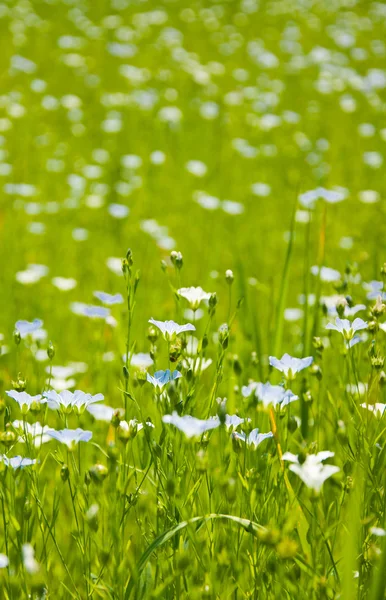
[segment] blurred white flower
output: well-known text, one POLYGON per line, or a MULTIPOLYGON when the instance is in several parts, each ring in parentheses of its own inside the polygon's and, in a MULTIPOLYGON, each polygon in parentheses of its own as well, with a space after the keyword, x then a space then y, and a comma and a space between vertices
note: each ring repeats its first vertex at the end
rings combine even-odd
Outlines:
POLYGON ((184 332, 189 331, 194 331, 196 330, 195 326, 189 323, 184 325, 179 325, 175 322, 171 320, 167 321, 158 321, 151 318, 148 322, 159 328, 163 336, 166 341, 170 341, 174 340, 176 336, 184 332))
POLYGON ((308 455, 303 463, 299 463, 299 457, 289 452, 284 453, 282 459, 291 462, 290 470, 297 474, 306 485, 317 493, 319 493, 324 482, 328 478, 340 471, 339 467, 331 465, 325 465, 321 463, 328 458, 333 457, 335 453, 328 451, 324 451, 313 455, 308 455))
POLYGON ((91 440, 92 436, 92 431, 86 431, 80 428, 74 430, 70 429, 57 430, 51 429, 48 430, 47 435, 66 445, 69 449, 73 449, 80 442, 87 442, 91 440))

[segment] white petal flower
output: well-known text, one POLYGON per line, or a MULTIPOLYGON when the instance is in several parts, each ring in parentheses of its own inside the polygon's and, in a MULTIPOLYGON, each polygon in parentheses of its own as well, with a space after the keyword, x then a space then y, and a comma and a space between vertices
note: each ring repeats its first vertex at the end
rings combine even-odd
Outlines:
POLYGON ((51 428, 47 425, 43 426, 38 422, 31 424, 24 421, 16 420, 12 424, 13 428, 18 432, 20 436, 18 442, 24 443, 28 440, 25 438, 31 438, 32 442, 35 447, 39 447, 43 444, 48 442, 52 439, 47 435, 47 431, 51 428))
POLYGON ((313 358, 312 356, 304 358, 298 359, 300 358, 291 357, 289 354, 285 353, 280 360, 275 357, 269 356, 269 364, 283 373, 287 379, 291 379, 295 377, 297 373, 304 369, 309 367, 313 362, 313 358))
POLYGON ((64 390, 59 393, 53 390, 44 393, 44 395, 47 400, 48 407, 54 410, 62 410, 65 412, 69 412, 75 407, 80 413, 91 404, 102 401, 104 399, 104 395, 100 393, 95 395, 90 394, 79 390, 72 392, 68 390, 64 390))
POLYGON ((211 298, 211 293, 207 293, 200 287, 184 287, 186 288, 181 288, 177 290, 178 295, 182 297, 188 301, 190 308, 194 311, 198 309, 201 302, 203 301, 207 301, 211 298))
POLYGON ((21 468, 21 469, 33 465, 37 462, 36 459, 32 459, 23 457, 22 456, 8 457, 5 455, 0 455, 0 459, 7 467, 11 467, 15 470, 21 468))
POLYGON ((48 402, 40 394, 32 396, 26 392, 19 392, 15 390, 10 390, 5 393, 19 404, 20 409, 24 412, 28 411, 31 407, 32 404, 42 404, 48 402))
POLYGON ((124 414, 124 409, 119 409, 113 408, 109 406, 101 404, 91 404, 87 406, 87 411, 98 421, 111 422, 113 416, 118 410, 122 418, 124 414))
POLYGON ((361 341, 360 337, 355 335, 357 331, 367 329, 368 323, 364 321, 360 318, 356 318, 352 323, 347 319, 341 319, 337 316, 335 323, 328 323, 325 329, 337 331, 342 334, 347 347, 350 348, 357 343, 361 341))
POLYGON ((35 558, 35 553, 34 549, 32 545, 28 543, 22 545, 22 549, 23 563, 25 568, 28 573, 32 575, 37 573, 40 568, 38 563, 35 558))
POLYGON ((8 557, 4 554, 0 554, 0 569, 5 568, 9 565, 9 561, 8 557))
POLYGON ((265 440, 273 437, 273 432, 263 433, 259 433, 259 429, 254 429, 247 435, 243 432, 233 432, 232 437, 235 439, 240 440, 244 442, 250 446, 254 446, 254 450, 265 440))
POLYGON ((196 330, 195 326, 189 323, 183 325, 179 325, 175 322, 171 320, 167 321, 158 321, 151 318, 149 322, 158 328, 162 333, 166 341, 171 341, 178 335, 184 332, 189 331, 194 331, 196 330))
POLYGON ((372 405, 370 404, 362 403, 361 406, 362 408, 366 408, 376 416, 378 417, 382 417, 385 413, 386 409, 386 404, 380 403, 376 403, 372 405))
POLYGON ((312 455, 308 455, 303 463, 299 463, 299 457, 288 452, 286 452, 281 459, 291 461, 290 470, 297 474, 304 483, 310 488, 319 493, 324 482, 328 478, 340 471, 339 467, 332 465, 325 465, 321 463, 327 459, 334 456, 334 453, 329 451, 325 451, 312 455))
POLYGON ((66 445, 69 449, 73 449, 79 442, 87 442, 91 440, 92 436, 92 431, 86 431, 80 428, 74 430, 70 429, 57 430, 51 429, 47 432, 47 435, 66 445))
POLYGON ((221 421, 217 418, 210 418, 206 420, 202 420, 189 415, 179 416, 177 412, 173 411, 172 415, 165 415, 162 419, 164 423, 171 424, 173 425, 185 434, 187 438, 197 437, 210 430, 219 427, 221 421))

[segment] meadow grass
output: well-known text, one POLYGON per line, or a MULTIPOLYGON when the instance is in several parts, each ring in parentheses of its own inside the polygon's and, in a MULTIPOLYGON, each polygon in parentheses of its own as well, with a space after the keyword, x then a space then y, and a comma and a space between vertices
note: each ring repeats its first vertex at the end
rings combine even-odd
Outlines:
POLYGON ((386 4, 369 0, 197 0, 189 4, 179 0, 1 0, 0 7, 0 597, 44 599, 303 599, 384 600, 386 585, 385 308, 386 242, 384 155, 386 139, 386 4))

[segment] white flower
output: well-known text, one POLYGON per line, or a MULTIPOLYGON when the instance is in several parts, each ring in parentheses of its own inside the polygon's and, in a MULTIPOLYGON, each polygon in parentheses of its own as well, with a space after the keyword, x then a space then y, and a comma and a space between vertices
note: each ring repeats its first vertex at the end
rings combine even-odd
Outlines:
POLYGON ((39 319, 35 319, 31 322, 24 320, 18 320, 15 325, 16 330, 20 333, 21 338, 25 339, 24 338, 29 335, 35 332, 43 327, 43 321, 39 319))
POLYGON ((42 426, 39 421, 32 424, 19 420, 15 420, 12 424, 13 428, 20 434, 18 441, 22 443, 26 442, 28 437, 32 439, 32 443, 33 443, 35 447, 40 447, 44 443, 49 442, 51 438, 47 435, 47 431, 51 428, 48 425, 42 426))
POLYGON ((313 362, 313 358, 312 356, 299 359, 300 358, 291 357, 289 354, 285 353, 280 360, 275 357, 269 356, 269 364, 283 373, 287 379, 293 379, 297 373, 306 368, 310 366, 313 362))
POLYGON ((35 553, 34 549, 32 545, 28 543, 22 545, 22 549, 23 563, 25 568, 28 573, 32 575, 37 573, 40 568, 38 563, 35 558, 35 553))
POLYGON ((158 321, 151 318, 149 322, 158 328, 162 333, 166 341, 171 341, 178 335, 184 332, 189 331, 194 331, 196 330, 195 326, 189 323, 183 325, 179 325, 172 320, 161 322, 163 321, 158 321))
MULTIPOLYGON (((131 366, 140 369, 146 369, 153 365, 154 362, 149 353, 139 353, 137 354, 133 354, 130 359, 130 362, 129 360, 131 366)), ((124 354, 123 359, 125 363, 126 361, 126 357, 124 354)))
POLYGON ((92 437, 92 431, 86 431, 80 428, 74 430, 70 429, 57 430, 51 429, 47 432, 47 435, 66 445, 69 449, 73 449, 79 442, 88 442, 92 437))
MULTIPOLYGON (((244 423, 246 421, 250 421, 250 419, 246 419, 242 418, 237 415, 230 415, 226 414, 225 419, 225 427, 228 429, 232 428, 236 428, 240 425, 244 423)), ((217 419, 219 419, 218 416, 217 419)))
POLYGON ((104 399, 104 395, 100 393, 95 395, 92 395, 79 390, 72 392, 68 390, 63 390, 58 394, 55 390, 51 390, 43 394, 47 400, 48 407, 54 410, 59 410, 61 409, 65 412, 69 412, 75 407, 80 413, 91 404, 102 401, 104 399))
POLYGON ((292 391, 279 385, 271 385, 268 381, 264 384, 259 382, 252 382, 247 386, 242 386, 242 393, 243 397, 249 397, 254 391, 254 395, 263 403, 265 407, 272 405, 282 407, 286 406, 290 403, 299 399, 299 397, 292 393, 292 391))
POLYGON ((91 404, 87 406, 87 411, 98 421, 111 422, 113 416, 118 410, 122 417, 124 413, 124 409, 119 409, 113 408, 109 406, 101 404, 91 404))
POLYGON ((162 419, 164 423, 172 424, 185 434, 187 438, 197 437, 209 430, 217 428, 220 424, 220 420, 218 418, 210 418, 206 420, 202 420, 189 415, 179 416, 175 411, 170 415, 165 415, 162 419))
POLYGON ((183 362, 184 362, 184 367, 187 369, 191 369, 193 370, 195 375, 196 375, 207 369, 212 363, 212 359, 197 358, 191 357, 186 357, 183 362))
POLYGON ((0 455, 0 461, 2 461, 7 467, 11 467, 15 470, 19 468, 23 468, 34 465, 37 462, 36 459, 24 458, 26 457, 18 456, 12 457, 10 458, 5 455, 0 455))
POLYGON ((188 301, 190 308, 194 311, 198 309, 201 302, 203 301, 207 301, 211 298, 211 293, 207 293, 200 287, 184 287, 186 288, 181 288, 177 291, 178 295, 182 297, 188 301))
POLYGON ((254 429, 247 435, 243 432, 233 432, 232 437, 235 439, 240 440, 244 442, 248 445, 252 445, 256 449, 264 440, 274 437, 272 432, 265 433, 263 434, 259 433, 259 429, 254 429))
POLYGON ((26 392, 19 392, 14 390, 10 390, 5 393, 19 404, 20 409, 24 412, 30 410, 32 404, 39 404, 46 403, 46 399, 42 398, 40 394, 32 396, 26 392))
POLYGON ((375 535, 379 537, 385 537, 386 535, 386 530, 382 528, 378 527, 371 527, 369 530, 372 535, 375 535))
POLYGON ((182 377, 182 374, 176 370, 172 372, 168 369, 164 371, 162 370, 155 372, 153 376, 147 373, 147 381, 153 385, 157 390, 161 391, 164 386, 171 381, 175 380, 182 377))
POLYGON ((325 451, 312 455, 308 455, 303 463, 299 464, 299 457, 287 451, 281 459, 291 461, 290 470, 297 474, 304 483, 310 488, 319 493, 324 482, 328 478, 340 471, 339 467, 332 465, 326 465, 322 464, 322 461, 334 456, 334 453, 329 451, 325 451))
POLYGON ((59 277, 54 277, 51 281, 54 286, 58 289, 62 291, 69 291, 73 289, 77 286, 77 282, 75 279, 71 278, 66 278, 58 276, 59 277))
POLYGON ((355 335, 356 332, 367 328, 368 324, 360 318, 356 318, 352 323, 347 319, 341 319, 337 316, 335 323, 328 323, 325 328, 329 330, 334 330, 340 332, 343 336, 347 347, 350 348, 357 343, 361 341, 360 337, 355 335))
POLYGON ((9 561, 8 557, 4 554, 0 554, 0 569, 5 568, 9 565, 9 561))
POLYGON ((341 275, 338 271, 331 268, 322 266, 319 270, 319 266, 313 266, 311 269, 311 273, 316 276, 319 275, 321 281, 330 283, 340 281, 341 275))
POLYGON ((100 300, 103 304, 110 305, 119 304, 123 303, 123 296, 119 293, 113 295, 100 291, 95 291, 93 294, 96 298, 100 300))
POLYGON ((386 404, 380 403, 376 403, 373 405, 362 403, 361 406, 362 408, 366 408, 376 416, 382 417, 385 412, 386 408, 386 404))

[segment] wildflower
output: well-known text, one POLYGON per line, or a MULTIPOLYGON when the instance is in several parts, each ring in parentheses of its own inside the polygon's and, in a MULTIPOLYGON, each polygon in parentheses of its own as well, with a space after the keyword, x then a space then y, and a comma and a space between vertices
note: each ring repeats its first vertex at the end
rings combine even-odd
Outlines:
POLYGON ((48 425, 42 426, 39 421, 32 424, 18 420, 14 420, 12 424, 13 428, 20 434, 18 441, 22 443, 26 442, 27 438, 31 438, 32 442, 35 447, 39 447, 44 443, 49 442, 51 438, 47 435, 47 431, 51 428, 48 425))
POLYGON ((172 372, 168 369, 164 371, 162 370, 155 372, 153 376, 147 373, 147 381, 153 385, 157 390, 161 391, 164 386, 168 383, 182 377, 182 374, 176 370, 172 372))
POLYGON ((22 547, 22 551, 23 563, 25 568, 28 573, 32 575, 37 573, 40 568, 38 563, 35 558, 35 552, 33 547, 30 543, 25 543, 22 547))
POLYGON ((263 433, 259 433, 259 429, 254 429, 247 435, 243 432, 233 432, 232 435, 233 439, 240 440, 244 442, 248 445, 253 445, 255 450, 265 439, 273 438, 273 432, 263 433))
POLYGON ((186 299, 190 306, 193 311, 197 310, 202 301, 209 301, 211 294, 206 292, 200 287, 190 287, 188 288, 181 288, 177 291, 178 295, 186 299))
POLYGON ((317 493, 319 493, 324 482, 328 478, 340 471, 339 467, 332 465, 325 465, 321 463, 327 459, 334 456, 334 453, 329 451, 323 451, 316 454, 307 456, 305 461, 300 465, 299 457, 287 451, 281 459, 291 461, 290 470, 297 474, 306 485, 317 493))
POLYGON ((291 357, 289 354, 285 353, 280 360, 272 356, 269 357, 269 364, 280 371, 283 372, 286 379, 291 380, 295 378, 297 373, 304 369, 309 367, 313 361, 313 357, 311 356, 303 358, 299 358, 291 357))
POLYGON ((87 442, 91 440, 92 436, 92 431, 86 431, 80 428, 75 429, 65 429, 57 431, 58 430, 50 429, 47 433, 47 435, 66 445, 70 450, 74 448, 79 442, 87 442))
POLYGON ((98 306, 90 305, 85 304, 80 302, 74 302, 70 304, 70 308, 73 313, 78 315, 85 316, 91 318, 98 318, 107 319, 110 315, 110 310, 106 308, 98 306))
POLYGON ((196 375, 207 369, 212 363, 212 359, 197 358, 197 359, 193 357, 186 357, 183 362, 185 368, 187 369, 191 369, 193 370, 195 375, 196 375))
POLYGON ((355 335, 356 332, 368 328, 368 323, 364 321, 360 318, 356 318, 352 323, 347 319, 341 319, 337 316, 335 323, 336 324, 330 323, 326 324, 326 329, 331 330, 336 330, 342 334, 346 344, 347 348, 351 348, 353 346, 357 343, 361 341, 360 337, 355 335))
POLYGON ((318 265, 311 268, 311 273, 316 276, 319 275, 321 281, 329 283, 336 282, 341 280, 341 275, 338 271, 328 267, 323 266, 319 269, 318 265))
POLYGON ((195 326, 189 323, 183 325, 179 325, 172 320, 163 322, 155 320, 152 317, 149 322, 158 328, 161 332, 165 340, 169 342, 174 340, 176 336, 184 332, 189 331, 194 331, 196 330, 195 326))
POLYGON ((43 321, 39 319, 35 319, 31 322, 24 320, 18 320, 15 325, 16 330, 20 333, 21 338, 25 339, 24 338, 43 327, 43 321))
POLYGON ((242 395, 247 398, 254 392, 255 397, 263 403, 265 407, 270 405, 283 407, 294 401, 298 400, 300 398, 290 390, 278 385, 271 385, 268 381, 264 384, 259 382, 252 382, 247 386, 243 386, 242 391, 242 395))
POLYGON ((103 292, 99 291, 95 291, 93 294, 96 298, 100 300, 103 304, 110 305, 119 304, 123 303, 123 296, 119 293, 113 295, 103 292))
POLYGON ((39 408, 41 404, 48 402, 40 394, 33 396, 24 391, 20 392, 15 390, 6 391, 6 394, 13 399, 19 404, 20 409, 24 414, 28 412, 31 408, 39 408))
POLYGON ((23 468, 34 465, 37 461, 34 459, 26 458, 18 455, 10 458, 5 455, 0 455, 0 459, 7 467, 11 467, 15 470, 20 469, 18 468, 23 468))
POLYGON ((220 420, 217 418, 210 418, 206 420, 202 420, 189 415, 179 416, 175 411, 170 415, 165 415, 162 419, 164 423, 171 424, 173 425, 185 434, 187 438, 197 437, 210 430, 217 428, 220 424, 220 420))
POLYGON ((89 404, 86 410, 98 421, 112 422, 111 421, 114 415, 118 410, 121 415, 125 414, 124 413, 124 409, 119 409, 113 408, 109 406, 101 404, 89 404))
POLYGON ((59 277, 54 277, 51 281, 54 286, 61 291, 69 291, 73 289, 77 286, 77 282, 75 279, 71 278, 66 278, 58 276, 59 277))
MULTIPOLYGON (((130 365, 133 367, 140 369, 146 369, 153 365, 155 363, 154 362, 149 353, 139 353, 137 354, 133 354, 129 360, 130 365)), ((123 358, 124 362, 126 362, 126 355, 124 355, 123 358)))
POLYGON ((8 557, 4 554, 0 554, 0 569, 5 568, 9 565, 9 561, 8 557))
POLYGON ((72 392, 68 390, 64 390, 58 394, 56 391, 52 390, 44 393, 49 408, 56 410, 62 410, 65 412, 70 412, 74 407, 80 412, 82 412, 91 404, 102 401, 104 399, 104 395, 100 393, 95 395, 92 395, 79 390, 72 392))
POLYGON ((376 403, 373 405, 362 403, 361 406, 362 408, 366 408, 376 416, 382 417, 385 413, 386 408, 386 404, 380 403, 376 403))

